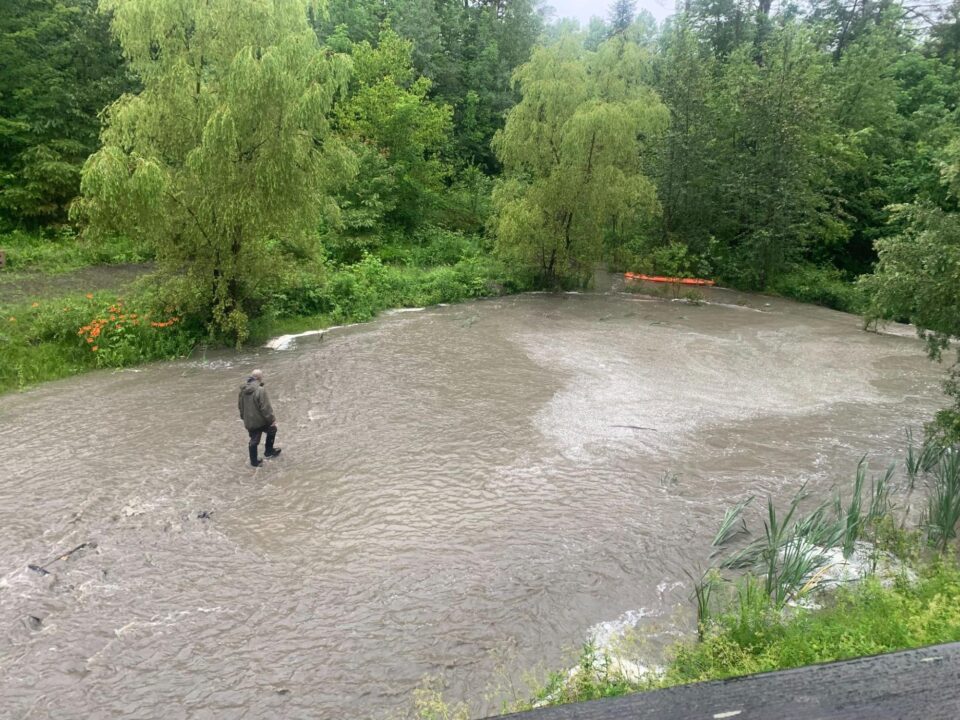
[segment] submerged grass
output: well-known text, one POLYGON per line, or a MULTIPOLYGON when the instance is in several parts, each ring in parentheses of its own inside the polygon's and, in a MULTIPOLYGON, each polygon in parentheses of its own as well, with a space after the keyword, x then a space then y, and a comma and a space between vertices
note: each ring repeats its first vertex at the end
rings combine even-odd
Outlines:
POLYGON ((712 543, 713 546, 718 548, 726 544, 732 539, 740 534, 748 532, 746 523, 742 516, 744 511, 754 498, 752 495, 746 499, 727 509, 712 543))

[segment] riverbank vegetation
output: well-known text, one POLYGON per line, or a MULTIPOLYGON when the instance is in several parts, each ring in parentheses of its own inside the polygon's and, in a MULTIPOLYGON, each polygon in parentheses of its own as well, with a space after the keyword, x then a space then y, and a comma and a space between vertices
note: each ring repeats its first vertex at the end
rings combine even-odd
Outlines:
POLYGON ((741 587, 744 597, 717 616, 703 641, 678 644, 669 662, 651 677, 641 679, 623 674, 609 655, 587 645, 571 677, 570 671, 555 673, 531 700, 518 702, 512 709, 519 710, 626 695, 682 685, 835 661, 960 640, 960 606, 954 601, 960 588, 960 573, 954 563, 936 562, 923 566, 913 581, 900 578, 886 584, 872 577, 853 587, 839 589, 822 609, 796 611, 786 616, 773 612, 754 584, 752 591, 745 580, 741 587))
MULTIPOLYGON (((192 2, 176 6, 142 0, 40 0, 20 4, 0 19, 0 50, 15 70, 0 79, 0 233, 9 259, 5 274, 29 268, 48 273, 100 262, 153 262, 150 302, 177 308, 207 345, 249 342, 271 322, 294 323, 302 316, 359 316, 398 300, 474 297, 480 290, 585 285, 599 262, 616 269, 713 278, 736 287, 774 292, 883 320, 910 320, 925 333, 936 358, 956 332, 957 304, 949 262, 956 235, 960 78, 956 1, 933 13, 895 2, 856 4, 813 2, 801 12, 748 1, 690 2, 661 26, 626 0, 586 26, 554 16, 537 0, 448 2, 276 0, 270 3, 192 2), (383 298, 358 300, 353 280, 373 257, 400 284, 465 284, 470 288, 396 293, 387 282, 383 298), (432 279, 413 280, 416 266, 432 279)), ((956 407, 939 418, 943 433, 957 433, 956 407)))
MULTIPOLYGON (((0 383, 8 390, 24 389, 40 382, 64 377, 95 368, 122 368, 157 359, 174 359, 212 345, 205 325, 179 305, 171 304, 163 281, 149 275, 122 291, 81 292, 3 305, 0 320, 0 339, 6 346, 0 373, 0 383)), ((256 317, 249 326, 251 340, 261 342, 276 334, 368 321, 387 308, 429 306, 521 290, 530 279, 512 272, 464 238, 443 236, 416 248, 416 259, 397 252, 389 265, 371 254, 352 264, 320 263, 292 270, 258 297, 256 317)))
MULTIPOLYGON (((696 632, 659 652, 644 640, 640 627, 601 646, 591 641, 584 646, 574 667, 552 673, 525 697, 515 697, 504 706, 504 713, 650 691, 688 683, 715 680, 834 661, 960 640, 960 567, 958 563, 957 526, 960 516, 960 449, 930 441, 916 447, 910 436, 903 461, 869 477, 865 459, 860 460, 851 484, 818 501, 802 486, 784 508, 771 499, 750 518, 762 528, 752 536, 745 518, 756 499, 749 496, 727 510, 714 539, 714 565, 695 581, 689 602, 696 611, 696 632)), ((418 719, 468 718, 469 708, 445 704, 439 687, 424 687, 415 699, 418 719)), ((513 686, 514 697, 524 691, 513 686)))
POLYGON ((4 283, 39 273, 55 275, 97 265, 130 264, 146 263, 152 259, 152 250, 147 244, 135 242, 124 236, 105 237, 97 242, 82 241, 68 225, 43 232, 14 231, 0 235, 0 246, 6 254, 5 267, 0 282, 4 283))

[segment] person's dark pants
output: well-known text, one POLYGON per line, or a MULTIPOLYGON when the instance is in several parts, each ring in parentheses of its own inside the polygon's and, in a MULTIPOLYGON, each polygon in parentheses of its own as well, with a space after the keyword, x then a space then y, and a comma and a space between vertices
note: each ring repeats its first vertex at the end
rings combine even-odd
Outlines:
POLYGON ((277 432, 277 425, 269 425, 254 429, 248 431, 250 436, 249 445, 251 458, 256 458, 257 449, 263 434, 266 434, 266 440, 265 451, 268 455, 273 453, 274 447, 274 442, 277 432))

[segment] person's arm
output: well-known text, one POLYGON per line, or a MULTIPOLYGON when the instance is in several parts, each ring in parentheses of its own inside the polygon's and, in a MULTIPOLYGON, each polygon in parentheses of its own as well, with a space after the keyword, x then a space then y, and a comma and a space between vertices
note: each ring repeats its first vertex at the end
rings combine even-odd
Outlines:
POLYGON ((271 404, 266 390, 261 387, 258 396, 258 404, 261 412, 269 425, 275 425, 275 419, 271 404))
POLYGON ((241 419, 243 419, 243 402, 242 398, 243 394, 242 388, 238 395, 238 408, 239 414, 241 419))

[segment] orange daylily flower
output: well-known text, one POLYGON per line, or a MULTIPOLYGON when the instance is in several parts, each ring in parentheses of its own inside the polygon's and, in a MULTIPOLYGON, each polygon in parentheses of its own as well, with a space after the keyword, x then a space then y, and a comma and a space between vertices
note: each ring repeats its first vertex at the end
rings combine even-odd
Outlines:
POLYGON ((87 293, 85 297, 88 299, 93 299, 93 297, 94 297, 92 293, 87 293))

